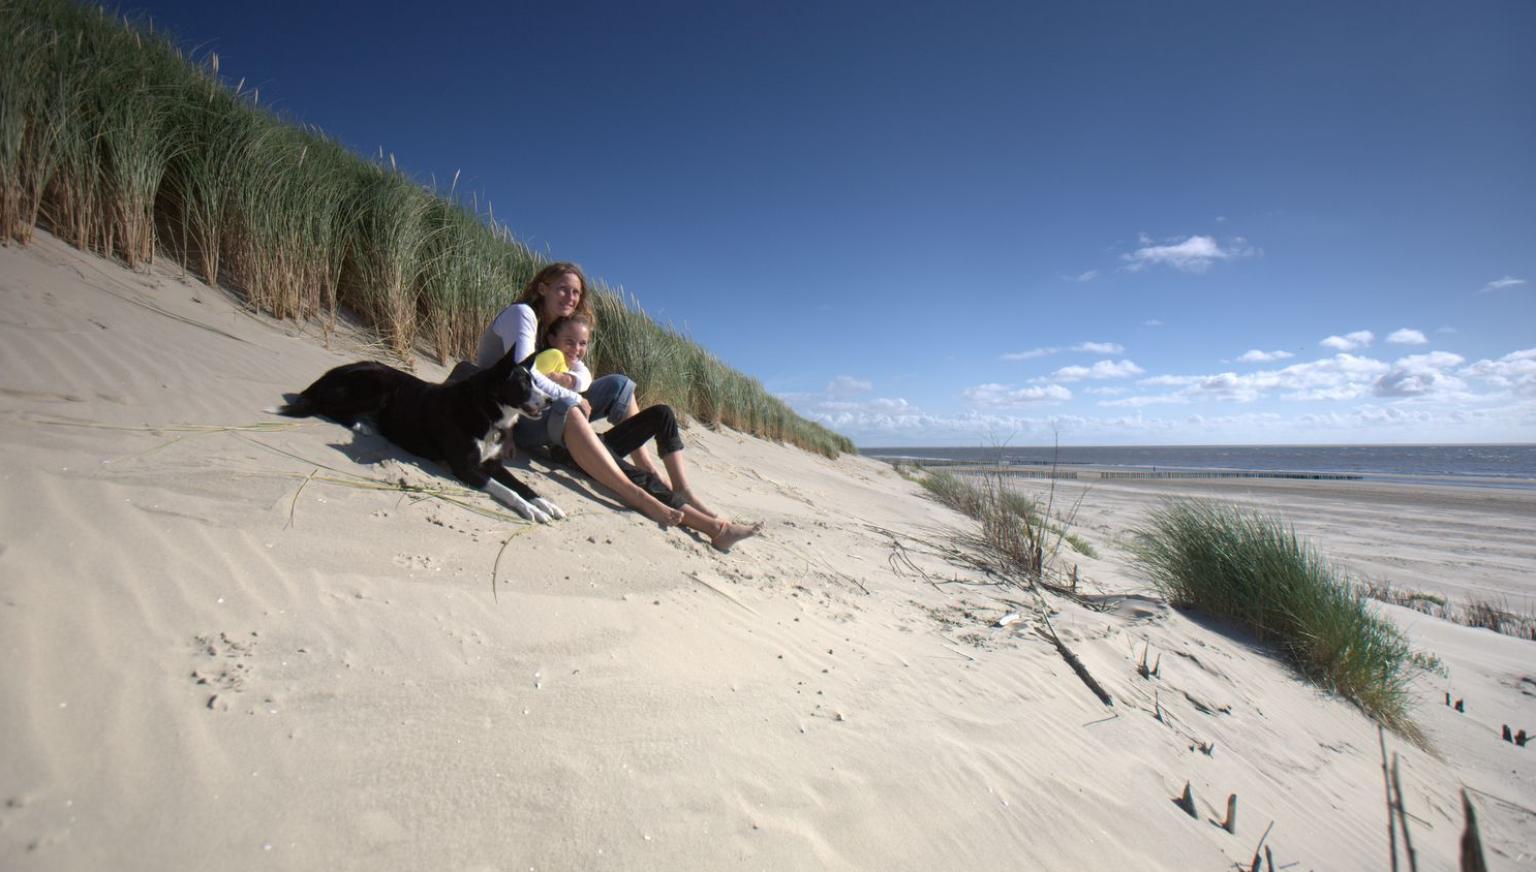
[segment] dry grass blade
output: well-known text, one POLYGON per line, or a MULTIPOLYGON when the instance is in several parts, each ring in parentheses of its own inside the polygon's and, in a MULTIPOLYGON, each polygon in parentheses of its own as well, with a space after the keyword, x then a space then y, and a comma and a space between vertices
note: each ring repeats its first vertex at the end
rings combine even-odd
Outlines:
POLYGON ((304 488, 314 477, 319 471, 318 466, 306 477, 295 492, 290 505, 290 511, 288 521, 284 527, 285 530, 292 526, 296 510, 297 501, 304 488))
POLYGON ((236 432, 279 432, 309 426, 313 426, 313 422, 298 421, 286 422, 266 422, 242 425, 115 425, 86 421, 75 421, 53 418, 36 418, 37 423, 53 426, 63 426, 120 431, 154 433, 172 432, 205 433, 236 432))

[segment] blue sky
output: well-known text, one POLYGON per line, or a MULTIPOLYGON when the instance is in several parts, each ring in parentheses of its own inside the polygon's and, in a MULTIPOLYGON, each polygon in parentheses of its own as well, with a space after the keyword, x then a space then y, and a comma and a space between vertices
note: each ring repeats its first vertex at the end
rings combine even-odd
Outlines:
POLYGON ((557 258, 575 260, 814 418, 868 447, 906 445, 1485 442, 1536 442, 1536 94, 1536 2, 1510 2, 720 3, 218 3, 129 1, 199 54, 217 51, 223 73, 260 89, 261 101, 367 154, 388 153, 422 181, 458 179, 523 240, 557 258))

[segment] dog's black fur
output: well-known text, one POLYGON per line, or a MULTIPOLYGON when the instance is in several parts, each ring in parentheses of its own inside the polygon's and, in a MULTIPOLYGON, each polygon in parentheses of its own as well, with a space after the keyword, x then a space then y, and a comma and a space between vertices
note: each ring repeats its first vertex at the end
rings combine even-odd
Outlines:
POLYGON ((385 438, 415 455, 445 463, 463 483, 486 492, 526 518, 542 522, 565 517, 564 512, 511 475, 501 461, 511 428, 521 414, 538 417, 550 399, 534 385, 527 368, 516 360, 511 350, 493 366, 457 381, 437 385, 390 366, 373 361, 348 364, 331 369, 276 412, 289 417, 321 416, 351 428, 370 418, 385 438))

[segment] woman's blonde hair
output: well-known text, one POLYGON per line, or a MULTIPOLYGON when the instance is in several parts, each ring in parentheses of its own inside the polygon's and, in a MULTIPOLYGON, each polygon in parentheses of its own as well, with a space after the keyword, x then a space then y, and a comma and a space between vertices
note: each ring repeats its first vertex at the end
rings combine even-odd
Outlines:
POLYGON ((540 304, 545 286, 552 283, 562 275, 571 274, 577 278, 581 291, 576 309, 573 315, 581 315, 585 317, 591 329, 595 330, 597 322, 596 313, 591 301, 590 286, 581 268, 576 264, 568 262, 555 262, 546 266, 533 276, 525 286, 517 302, 527 304, 533 309, 536 319, 542 318, 540 304))

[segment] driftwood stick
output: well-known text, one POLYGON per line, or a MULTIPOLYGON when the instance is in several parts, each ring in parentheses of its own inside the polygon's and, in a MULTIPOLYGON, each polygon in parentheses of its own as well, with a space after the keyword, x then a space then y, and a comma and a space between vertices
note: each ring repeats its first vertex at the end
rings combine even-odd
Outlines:
POLYGON ((1198 814, 1192 794, 1192 790, 1190 782, 1186 781, 1182 794, 1173 800, 1174 804, 1184 811, 1191 817, 1198 820, 1198 814))
POLYGON ((1084 683, 1100 700, 1105 706, 1113 706, 1112 698, 1092 676, 1077 656, 1061 641, 1051 625, 1048 617, 1042 609, 1041 616, 1046 629, 1040 634, 1052 642, 1062 657, 1084 683))
POLYGON ((1378 724, 1378 735, 1381 752, 1381 766, 1383 775, 1388 815, 1389 841, 1391 865, 1392 872, 1398 872, 1398 855, 1396 841, 1396 827, 1392 794, 1392 788, 1389 774, 1383 727, 1378 724))
POLYGON ((1219 826, 1231 834, 1236 834, 1237 816, 1237 795, 1233 793, 1228 797, 1226 818, 1219 826))
POLYGON ((1487 872, 1488 868, 1483 854, 1475 812, 1465 789, 1461 791, 1465 822, 1465 828, 1460 843, 1460 872, 1487 872))
POLYGON ((1264 831, 1258 843, 1255 848, 1250 868, 1250 872, 1256 872, 1260 869, 1262 850, 1264 847, 1264 843, 1273 827, 1274 821, 1272 820, 1264 831))
POLYGON ((1408 823, 1408 819, 1399 777, 1398 756, 1395 752, 1392 759, 1391 778, 1394 797, 1399 823, 1402 831, 1405 853, 1411 872, 1417 872, 1416 853, 1412 844, 1408 823))

